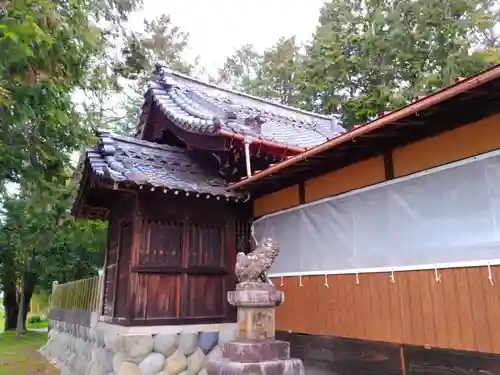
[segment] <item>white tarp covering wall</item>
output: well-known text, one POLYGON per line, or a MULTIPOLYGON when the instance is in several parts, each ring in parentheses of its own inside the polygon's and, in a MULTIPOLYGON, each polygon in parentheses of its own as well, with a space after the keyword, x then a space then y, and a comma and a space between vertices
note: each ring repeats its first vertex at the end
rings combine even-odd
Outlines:
POLYGON ((281 251, 270 273, 276 275, 287 273, 337 272, 345 270, 428 265, 455 262, 486 261, 500 258, 500 151, 490 153, 410 176, 265 216, 254 222, 254 234, 258 241, 265 237, 271 237, 277 240, 281 247, 281 251))

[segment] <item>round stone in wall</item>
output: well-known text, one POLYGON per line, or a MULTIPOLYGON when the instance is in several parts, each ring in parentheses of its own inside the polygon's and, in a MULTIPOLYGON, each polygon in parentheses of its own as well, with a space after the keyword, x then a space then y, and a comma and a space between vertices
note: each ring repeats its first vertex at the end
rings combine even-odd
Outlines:
POLYGON ((105 332, 104 335, 104 342, 106 347, 111 350, 115 353, 118 353, 123 351, 123 337, 117 333, 115 332, 105 332))
POLYGON ((139 368, 136 364, 129 362, 122 362, 122 364, 121 364, 118 372, 117 375, 141 375, 139 368))
POLYGON ((158 353, 151 353, 139 364, 139 368, 142 375, 154 375, 162 370, 165 366, 165 362, 166 362, 165 358, 162 354, 158 353))
POLYGON ((115 374, 118 374, 121 364, 123 363, 125 359, 123 354, 122 353, 118 353, 113 356, 112 364, 113 370, 115 374))
MULTIPOLYGON (((88 369, 88 375, 101 375, 103 374, 103 370, 102 366, 98 363, 94 361, 91 361, 91 364, 89 368, 88 369)), ((107 373, 107 372, 108 371, 104 372, 107 373)))
POLYGON ((123 342, 124 350, 126 355, 135 358, 142 357, 147 355, 153 351, 153 337, 150 335, 127 335, 123 337, 123 342))
POLYGON ((205 361, 205 355, 201 348, 198 348, 194 353, 187 358, 187 372, 191 375, 195 375, 203 368, 205 361))
POLYGON ((222 351, 219 345, 216 345, 207 356, 207 360, 212 361, 218 360, 218 359, 222 358, 222 351))
POLYGON ((159 334, 154 337, 154 351, 162 354, 166 357, 172 355, 177 348, 179 341, 179 334, 159 334))
POLYGON ((198 334, 196 333, 188 333, 184 334, 181 334, 179 340, 178 349, 186 356, 188 356, 194 353, 198 347, 198 334))
POLYGON ((199 336, 199 346, 203 351, 205 354, 209 352, 217 345, 219 337, 219 333, 217 332, 201 332, 199 336))
POLYGON ((166 363, 163 372, 169 375, 178 375, 187 368, 187 360, 184 354, 180 350, 176 350, 173 354, 166 359, 166 363))

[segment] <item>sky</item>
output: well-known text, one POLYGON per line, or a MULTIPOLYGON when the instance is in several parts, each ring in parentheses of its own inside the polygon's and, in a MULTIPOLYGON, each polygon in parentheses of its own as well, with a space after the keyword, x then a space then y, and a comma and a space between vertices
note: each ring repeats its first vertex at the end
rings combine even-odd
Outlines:
POLYGON ((169 0, 165 1, 145 0, 143 10, 133 15, 130 19, 130 26, 136 30, 142 30, 142 19, 153 19, 162 14, 170 15, 173 23, 179 25, 184 32, 190 32, 190 46, 189 57, 200 56, 201 65, 211 74, 215 73, 217 69, 223 65, 226 56, 231 55, 234 50, 244 44, 252 44, 260 51, 271 46, 282 36, 288 37, 296 35, 300 42, 309 40, 316 27, 320 9, 324 0, 254 0, 250 1, 236 0, 169 0))

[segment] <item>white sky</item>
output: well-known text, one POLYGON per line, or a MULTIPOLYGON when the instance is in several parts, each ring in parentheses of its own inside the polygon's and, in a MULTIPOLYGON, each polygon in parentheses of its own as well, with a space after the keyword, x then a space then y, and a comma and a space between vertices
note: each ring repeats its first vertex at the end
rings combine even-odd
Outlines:
POLYGON ((218 68, 222 66, 226 56, 230 55, 235 49, 244 44, 253 44, 258 50, 262 50, 273 45, 279 37, 296 35, 300 41, 309 40, 316 27, 320 9, 324 0, 254 0, 250 1, 236 0, 170 0, 164 1, 144 0, 144 8, 130 19, 131 28, 138 30, 142 29, 142 19, 153 19, 162 14, 169 14, 174 24, 179 25, 184 32, 189 32, 191 49, 189 53, 192 57, 199 55, 201 64, 209 73, 214 74, 218 68))

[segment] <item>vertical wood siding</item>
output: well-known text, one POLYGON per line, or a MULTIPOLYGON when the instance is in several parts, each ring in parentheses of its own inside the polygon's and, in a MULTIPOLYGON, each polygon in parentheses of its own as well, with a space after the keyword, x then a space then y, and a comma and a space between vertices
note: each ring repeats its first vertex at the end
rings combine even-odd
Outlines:
POLYGON ((235 286, 234 268, 236 251, 244 251, 248 247, 249 235, 249 209, 242 206, 232 206, 220 201, 150 193, 146 192, 138 194, 133 216, 133 233, 131 244, 130 270, 125 273, 128 278, 128 293, 126 298, 120 293, 119 298, 127 303, 128 321, 123 324, 142 325, 185 324, 231 322, 235 320, 235 309, 227 304, 225 296, 235 286))
MULTIPOLYGON (((283 277, 283 289, 285 293, 285 303, 277 309, 276 322, 277 330, 322 335, 327 335, 406 344, 492 353, 500 353, 500 266, 491 267, 493 275, 494 285, 489 284, 487 267, 460 268, 440 270, 442 282, 436 283, 434 270, 397 272, 395 276, 395 283, 391 283, 388 273, 361 274, 357 285, 355 275, 328 275, 329 289, 325 285, 325 276, 302 276, 303 287, 299 286, 299 277, 283 277)), ((282 278, 273 278, 275 285, 280 286, 282 278)))

